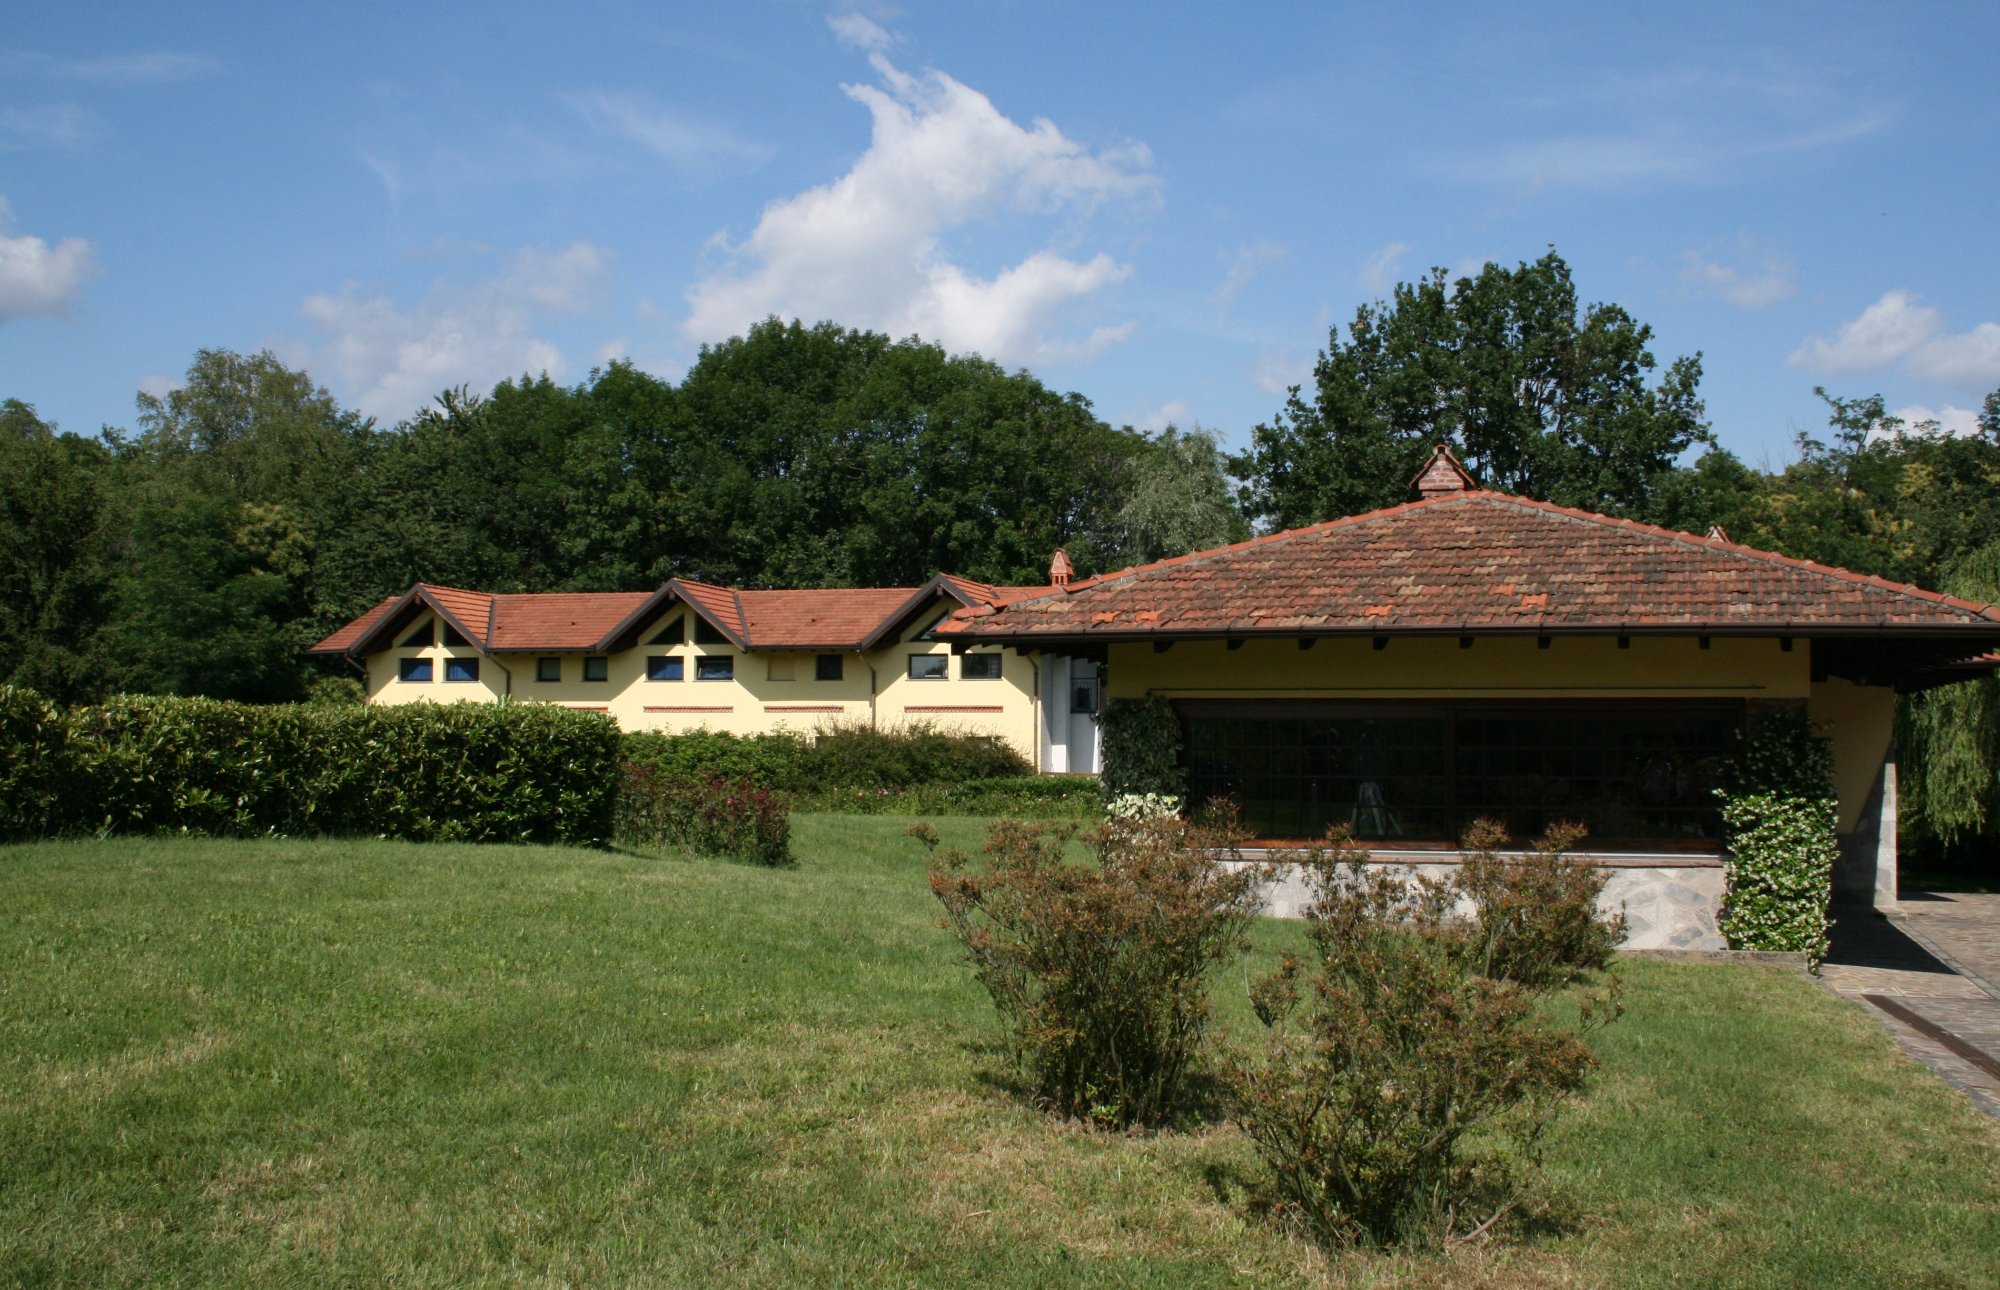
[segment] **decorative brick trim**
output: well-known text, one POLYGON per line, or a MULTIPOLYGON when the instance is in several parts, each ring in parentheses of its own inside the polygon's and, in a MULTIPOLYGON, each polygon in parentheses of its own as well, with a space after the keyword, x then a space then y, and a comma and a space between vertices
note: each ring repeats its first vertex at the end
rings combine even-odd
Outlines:
POLYGON ((828 704, 826 705, 766 705, 762 708, 765 713, 841 713, 845 711, 844 704, 828 704))
POLYGON ((645 713, 733 713, 733 705, 707 706, 690 705, 682 706, 655 706, 649 705, 642 708, 645 713))
POLYGON ((590 712, 607 713, 609 708, 604 705, 584 705, 563 703, 558 705, 570 710, 590 712))
POLYGON ((1003 705, 909 705, 904 708, 906 713, 1000 713, 1006 711, 1003 705))

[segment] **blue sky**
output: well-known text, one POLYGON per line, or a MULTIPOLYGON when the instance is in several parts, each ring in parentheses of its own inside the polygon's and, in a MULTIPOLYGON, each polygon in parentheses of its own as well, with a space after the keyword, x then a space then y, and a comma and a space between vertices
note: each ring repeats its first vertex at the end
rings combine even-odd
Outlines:
POLYGON ((1824 426, 1814 384, 1962 427, 2000 379, 2000 77, 2000 5, 1233 5, 1002 3, 892 7, 795 3, 409 6, 29 6, 16 1, 0 33, 0 394, 22 399, 71 431, 133 425, 133 392, 167 388, 201 347, 270 348, 384 423, 405 418, 443 388, 542 370, 571 383, 614 356, 677 380, 700 349, 771 313, 921 335, 1083 393, 1114 423, 1206 425, 1240 446, 1355 308, 1422 270, 1564 254, 1586 299, 1615 301, 1655 328, 1657 356, 1704 352, 1709 415, 1722 442, 1755 464, 1783 465, 1796 432, 1824 426))

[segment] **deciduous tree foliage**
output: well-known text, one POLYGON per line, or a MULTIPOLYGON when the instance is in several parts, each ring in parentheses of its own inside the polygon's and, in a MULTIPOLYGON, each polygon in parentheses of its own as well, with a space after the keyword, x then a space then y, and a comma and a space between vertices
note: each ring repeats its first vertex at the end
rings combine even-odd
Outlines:
POLYGON ((1486 487, 1612 514, 1653 519, 1680 456, 1693 445, 1712 442, 1698 394, 1700 355, 1677 359, 1656 375, 1650 329, 1613 303, 1580 307, 1568 265, 1552 250, 1538 261, 1509 269, 1489 262, 1477 275, 1450 282, 1442 269, 1357 312, 1344 340, 1336 327, 1317 364, 1310 392, 1297 389, 1273 421, 1255 428, 1251 450, 1238 460, 1252 510, 1282 529, 1403 502, 1433 445, 1447 442, 1486 487))

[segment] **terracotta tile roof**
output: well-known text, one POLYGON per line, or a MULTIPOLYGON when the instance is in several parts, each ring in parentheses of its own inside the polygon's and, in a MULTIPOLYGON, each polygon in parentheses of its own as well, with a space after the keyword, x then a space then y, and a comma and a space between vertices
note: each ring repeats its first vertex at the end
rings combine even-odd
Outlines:
POLYGON ((492 628, 484 646, 493 651, 590 650, 650 595, 644 591, 615 593, 568 593, 499 595, 493 598, 492 628))
MULTIPOLYGON (((653 592, 510 594, 493 595, 420 583, 401 595, 388 598, 307 650, 311 654, 366 652, 393 644, 376 629, 434 606, 452 616, 476 645, 496 652, 589 651, 605 649, 622 629, 635 631, 677 602, 690 603, 739 643, 752 649, 859 648, 898 615, 915 609, 925 587, 745 591, 678 579, 653 592)), ((1044 592, 1048 588, 995 587, 943 575, 926 586, 934 590, 949 582, 960 603, 989 605, 1044 592)))
POLYGON ((1464 490, 1076 582, 1065 591, 962 610, 939 630, 944 634, 997 639, 1213 635, 1516 631, 1548 633, 1595 631, 1959 631, 2000 639, 2000 614, 1992 607, 1747 547, 1493 492, 1464 490))
POLYGON ((748 639, 754 648, 800 648, 817 646, 855 648, 914 594, 916 587, 851 589, 742 591, 738 594, 748 639))
POLYGON ((367 611, 330 634, 307 650, 307 654, 342 654, 371 629, 404 598, 399 595, 393 595, 385 598, 367 611))

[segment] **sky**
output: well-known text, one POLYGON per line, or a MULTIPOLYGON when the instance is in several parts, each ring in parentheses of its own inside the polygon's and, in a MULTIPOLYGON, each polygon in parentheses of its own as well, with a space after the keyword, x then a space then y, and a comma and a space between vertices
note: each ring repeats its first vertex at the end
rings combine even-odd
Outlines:
POLYGON ((676 381, 707 345, 772 315, 913 335, 1029 371, 1118 424, 1203 426, 1240 448, 1357 309, 1436 265, 1454 274, 1561 253, 1585 302, 1615 302, 1652 328, 1659 363, 1699 350, 1708 415, 1720 442, 1754 465, 1777 469, 1826 418, 1814 386, 1965 431, 2000 372, 2000 5, 1099 4, 1004 2, 892 6, 839 4, 117 5, 0 0, 0 386, 70 432, 135 426, 135 393, 170 390, 201 348, 269 349, 384 425, 409 417, 445 389, 538 372, 571 384, 616 358, 676 381))

